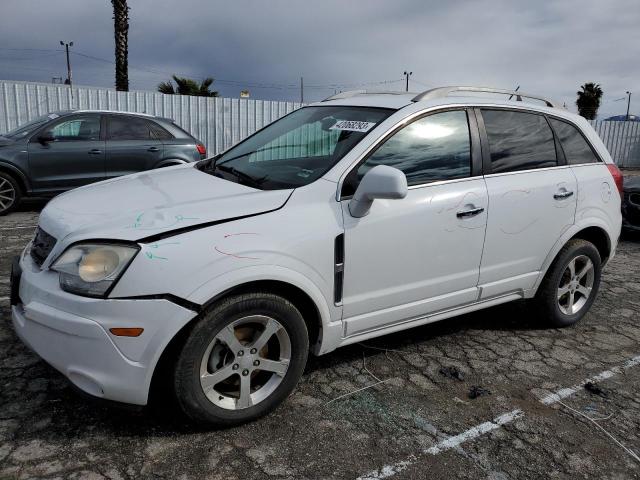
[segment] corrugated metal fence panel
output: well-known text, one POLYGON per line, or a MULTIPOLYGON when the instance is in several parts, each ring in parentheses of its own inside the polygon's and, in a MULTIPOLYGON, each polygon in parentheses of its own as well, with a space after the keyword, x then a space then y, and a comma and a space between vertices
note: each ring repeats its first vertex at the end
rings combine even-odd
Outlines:
POLYGON ((50 112, 75 108, 138 112, 170 118, 206 145, 209 152, 215 154, 225 150, 265 125, 303 105, 297 102, 286 102, 216 97, 212 98, 168 95, 147 91, 118 92, 112 89, 87 87, 73 87, 73 96, 68 86, 25 82, 0 81, 0 133, 7 132, 28 121, 50 112))
MULTIPOLYGON (((53 111, 75 108, 127 111, 145 113, 171 118, 206 145, 209 152, 215 154, 223 151, 265 125, 303 105, 295 102, 269 101, 218 97, 212 98, 169 95, 148 91, 117 92, 112 89, 88 87, 73 87, 73 97, 68 86, 25 82, 0 81, 0 133, 8 131, 32 119, 53 111)), ((640 167, 640 122, 591 121, 592 125, 604 142, 615 161, 622 167, 640 167)), ((313 134, 307 130, 297 133, 304 138, 313 134)))
POLYGON ((590 123, 603 141, 615 162, 621 167, 628 168, 636 168, 640 167, 640 122, 626 121, 590 121, 590 123))

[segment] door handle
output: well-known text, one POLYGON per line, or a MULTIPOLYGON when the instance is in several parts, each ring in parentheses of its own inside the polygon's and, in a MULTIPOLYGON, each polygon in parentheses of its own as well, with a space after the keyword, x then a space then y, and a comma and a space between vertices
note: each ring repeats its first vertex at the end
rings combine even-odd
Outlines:
POLYGON ((159 148, 157 147, 151 147, 146 150, 149 152, 158 152, 159 150, 159 148))
POLYGON ((559 192, 555 194, 554 195, 554 199, 559 200, 568 198, 572 196, 574 192, 572 191, 567 191, 563 192, 559 192))
POLYGON ((93 149, 88 152, 88 153, 93 155, 97 155, 102 153, 102 150, 98 149, 93 149))
POLYGON ((477 215, 481 213, 485 210, 482 206, 477 208, 472 208, 468 210, 458 211, 455 215, 459 218, 466 218, 471 217, 477 215))

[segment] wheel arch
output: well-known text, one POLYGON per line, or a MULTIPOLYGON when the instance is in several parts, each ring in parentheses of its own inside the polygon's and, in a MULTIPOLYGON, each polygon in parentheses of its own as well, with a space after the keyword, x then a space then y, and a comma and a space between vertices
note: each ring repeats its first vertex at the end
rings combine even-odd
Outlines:
POLYGON ((0 172, 2 172, 11 175, 15 179, 19 186, 21 190, 21 195, 26 195, 29 191, 29 183, 27 178, 25 174, 21 170, 14 166, 6 163, 0 160, 0 172))
POLYGON ((171 377, 164 375, 173 365, 173 361, 193 328, 201 317, 202 313, 214 304, 230 296, 251 292, 265 292, 278 295, 290 301, 301 313, 308 330, 310 351, 315 352, 319 351, 322 343, 323 331, 323 315, 318 305, 311 295, 302 288, 287 281, 266 279, 260 279, 245 282, 229 287, 215 295, 201 305, 200 312, 180 329, 166 345, 154 367, 149 389, 149 398, 156 397, 165 393, 166 380, 171 377))
POLYGON ((574 228, 569 229, 556 243, 544 262, 537 280, 529 296, 534 295, 546 275, 549 268, 563 247, 570 241, 577 238, 589 241, 594 244, 599 253, 602 260, 602 265, 606 264, 611 255, 613 247, 613 242, 609 233, 607 225, 598 223, 587 225, 574 225, 574 228))

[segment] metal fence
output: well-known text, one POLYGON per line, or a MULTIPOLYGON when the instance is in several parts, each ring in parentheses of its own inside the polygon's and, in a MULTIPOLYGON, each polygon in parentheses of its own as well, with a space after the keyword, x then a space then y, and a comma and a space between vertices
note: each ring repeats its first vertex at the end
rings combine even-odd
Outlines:
POLYGON ((147 91, 118 92, 112 89, 88 87, 73 87, 73 93, 68 86, 26 82, 0 81, 0 133, 9 131, 17 126, 41 115, 54 111, 76 108, 127 111, 145 113, 170 118, 205 144, 209 152, 214 154, 223 151, 263 126, 303 105, 296 102, 273 101, 216 97, 212 98, 170 95, 147 91))
MULTIPOLYGON (((209 152, 214 154, 223 151, 263 126, 300 107, 302 103, 217 97, 213 98, 167 95, 149 91, 118 92, 112 89, 91 87, 74 87, 72 93, 68 86, 26 82, 0 81, 0 132, 5 132, 36 117, 52 111, 76 108, 127 111, 146 113, 171 118, 193 135, 205 143, 209 152)), ((640 122, 592 121, 592 125, 604 142, 615 161, 621 167, 640 168, 640 122)))
POLYGON ((640 122, 626 121, 589 121, 605 144, 615 162, 621 167, 626 168, 640 168, 640 122))

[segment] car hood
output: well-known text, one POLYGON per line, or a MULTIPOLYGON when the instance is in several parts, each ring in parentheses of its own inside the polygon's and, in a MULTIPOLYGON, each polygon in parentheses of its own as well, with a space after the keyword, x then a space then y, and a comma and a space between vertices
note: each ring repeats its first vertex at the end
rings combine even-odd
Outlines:
POLYGON ((73 190, 54 198, 43 211, 40 217, 39 226, 59 240, 67 237, 66 243, 87 239, 116 239, 134 241, 153 236, 250 215, 260 214, 279 208, 285 204, 293 190, 277 190, 265 191, 252 188, 203 173, 192 165, 165 168, 117 178, 73 190))
POLYGON ((629 193, 633 192, 638 194, 640 191, 640 176, 625 176, 623 183, 624 191, 629 193))

